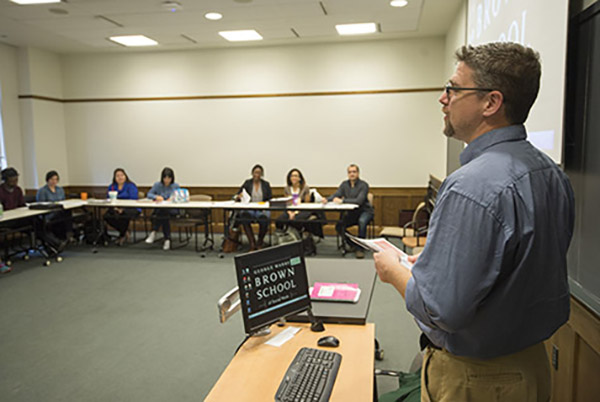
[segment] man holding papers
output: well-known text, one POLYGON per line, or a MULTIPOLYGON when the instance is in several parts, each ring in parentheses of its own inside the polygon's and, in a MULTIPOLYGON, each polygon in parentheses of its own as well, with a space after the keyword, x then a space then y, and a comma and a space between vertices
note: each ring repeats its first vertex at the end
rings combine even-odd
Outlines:
POLYGON ((441 186, 430 223, 427 244, 418 259, 413 257, 412 271, 405 269, 391 250, 375 254, 376 269, 382 281, 392 284, 406 300, 406 306, 423 332, 421 343, 426 349, 422 372, 422 401, 548 401, 550 397, 550 369, 543 341, 551 336, 569 317, 569 291, 567 279, 566 254, 573 231, 574 213, 573 193, 568 178, 554 162, 528 142, 524 123, 538 93, 541 70, 538 52, 514 43, 491 43, 475 47, 465 46, 457 51, 457 67, 439 100, 444 114, 445 134, 465 142, 467 146, 460 156, 462 167, 450 175, 441 186))

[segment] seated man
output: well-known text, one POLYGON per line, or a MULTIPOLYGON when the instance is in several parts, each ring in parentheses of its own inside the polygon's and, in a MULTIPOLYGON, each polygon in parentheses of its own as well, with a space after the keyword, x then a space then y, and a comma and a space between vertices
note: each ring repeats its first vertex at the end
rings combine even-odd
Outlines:
POLYGON ((345 234, 346 228, 358 224, 359 230, 358 238, 366 238, 367 228, 368 223, 373 219, 374 213, 372 205, 368 202, 369 184, 359 178, 359 166, 352 164, 347 168, 348 180, 342 182, 335 193, 331 196, 323 200, 323 202, 346 203, 359 204, 358 208, 344 214, 342 219, 337 223, 336 228, 337 233, 342 237, 343 241, 355 250, 356 258, 364 258, 364 252, 354 247, 345 234))

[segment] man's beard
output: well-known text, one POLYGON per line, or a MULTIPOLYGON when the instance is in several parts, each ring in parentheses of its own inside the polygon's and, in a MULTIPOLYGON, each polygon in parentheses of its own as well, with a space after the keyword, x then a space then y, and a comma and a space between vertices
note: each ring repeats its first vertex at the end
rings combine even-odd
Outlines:
POLYGON ((454 137, 456 133, 454 128, 450 122, 448 117, 445 122, 445 126, 443 132, 443 134, 449 138, 453 138, 454 137))

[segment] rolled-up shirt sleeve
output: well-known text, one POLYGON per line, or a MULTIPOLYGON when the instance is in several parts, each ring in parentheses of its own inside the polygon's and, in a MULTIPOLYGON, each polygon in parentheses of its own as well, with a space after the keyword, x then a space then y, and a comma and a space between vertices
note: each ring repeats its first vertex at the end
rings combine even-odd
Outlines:
POLYGON ((471 323, 479 306, 489 293, 502 269, 502 257, 509 245, 510 234, 506 226, 483 205, 462 194, 449 191, 444 198, 438 201, 431 220, 427 241, 427 246, 412 269, 412 277, 408 282, 405 295, 407 309, 421 324, 450 333, 463 329, 471 323))

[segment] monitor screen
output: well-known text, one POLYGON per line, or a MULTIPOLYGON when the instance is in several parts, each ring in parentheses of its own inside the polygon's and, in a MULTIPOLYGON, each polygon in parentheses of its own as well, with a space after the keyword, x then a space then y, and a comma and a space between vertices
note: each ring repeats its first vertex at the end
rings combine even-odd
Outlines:
POLYGON ((236 271, 245 330, 246 334, 252 334, 260 329, 277 321, 281 318, 307 310, 310 306, 309 290, 302 244, 300 241, 236 256, 235 261, 236 271))

